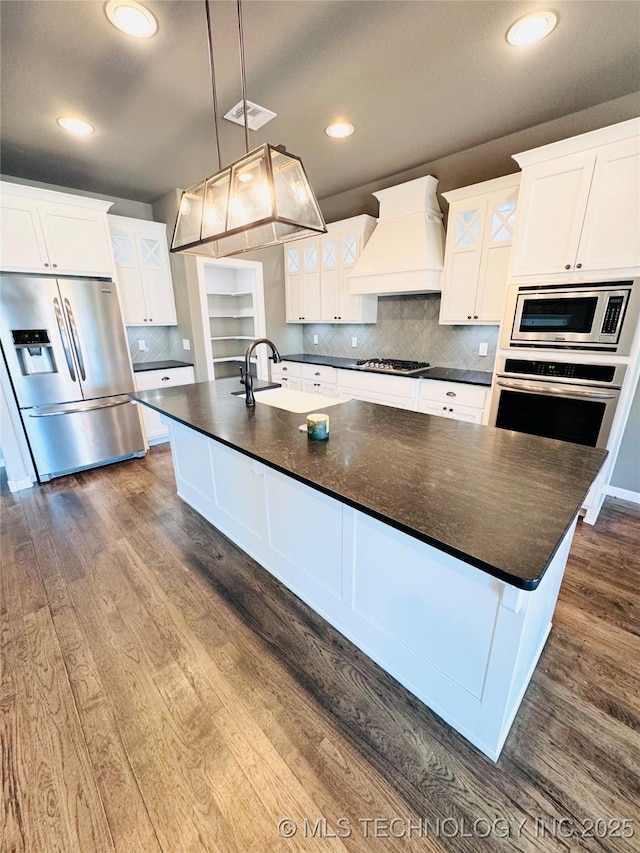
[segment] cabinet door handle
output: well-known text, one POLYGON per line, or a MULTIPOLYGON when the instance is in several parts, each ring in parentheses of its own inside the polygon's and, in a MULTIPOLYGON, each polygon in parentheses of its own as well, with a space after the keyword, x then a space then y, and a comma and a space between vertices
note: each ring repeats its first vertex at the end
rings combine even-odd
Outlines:
POLYGON ((474 319, 478 319, 478 315, 474 315, 474 319))
POLYGON ((281 368, 283 372, 285 372, 289 369, 286 366, 281 368))
POLYGON ((319 376, 321 375, 320 372, 317 371, 315 372, 314 373, 315 376, 319 376))
POLYGON ((457 396, 456 395, 456 392, 450 391, 448 392, 446 392, 446 396, 453 397, 457 396))
POLYGON ((471 315, 468 315, 468 319, 472 319, 471 315))
POLYGON ((161 378, 161 381, 169 381, 170 379, 170 377, 169 376, 165 376, 161 378))
POLYGON ((582 263, 577 263, 575 267, 579 269, 582 268, 582 263))
POLYGON ((53 268, 57 268, 57 264, 55 263, 53 263, 52 266, 53 268))
POLYGON ((570 264, 566 264, 565 267, 566 270, 570 270, 571 266, 570 264))
POLYGON ((443 408, 443 411, 447 411, 447 407, 445 405, 443 408))
POLYGON ((49 267, 49 263, 44 263, 44 267, 47 268, 49 267))

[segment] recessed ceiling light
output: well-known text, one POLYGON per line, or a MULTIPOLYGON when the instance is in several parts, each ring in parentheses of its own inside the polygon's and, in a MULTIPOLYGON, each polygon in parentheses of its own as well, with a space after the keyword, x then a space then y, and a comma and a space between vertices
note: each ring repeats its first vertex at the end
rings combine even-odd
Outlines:
POLYGON ((57 118, 57 124, 61 127, 74 135, 83 136, 89 135, 94 132, 95 128, 89 123, 81 119, 65 116, 57 118))
POLYGON ((520 19, 512 25, 508 32, 506 37, 508 42, 512 45, 517 46, 525 46, 536 42, 544 38, 552 32, 557 23, 557 16, 552 11, 542 11, 529 14, 520 19))
POLYGON ((326 128, 325 133, 332 138, 344 138, 354 134, 354 126, 348 123, 334 123, 326 128))
POLYGON ((149 38, 156 33, 158 24, 155 17, 147 8, 133 0, 110 0, 106 5, 106 13, 108 18, 113 25, 125 33, 138 38, 149 38))

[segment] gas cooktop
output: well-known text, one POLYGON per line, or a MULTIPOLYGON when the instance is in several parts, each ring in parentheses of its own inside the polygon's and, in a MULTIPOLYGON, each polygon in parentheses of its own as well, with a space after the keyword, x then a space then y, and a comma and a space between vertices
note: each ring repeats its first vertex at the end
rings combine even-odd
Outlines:
POLYGON ((358 361, 356 366, 369 370, 377 370, 388 373, 392 373, 406 375, 411 375, 422 371, 430 367, 429 363, 416 361, 412 361, 393 359, 385 359, 376 358, 368 360, 358 361))

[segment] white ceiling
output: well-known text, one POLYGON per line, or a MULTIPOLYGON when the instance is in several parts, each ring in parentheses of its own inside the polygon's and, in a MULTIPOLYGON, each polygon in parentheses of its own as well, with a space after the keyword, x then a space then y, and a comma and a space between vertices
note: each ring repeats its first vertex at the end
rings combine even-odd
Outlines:
MULTIPOLYGON (((243 5, 249 99, 278 113, 277 119, 250 136, 250 148, 264 142, 281 143, 301 157, 320 200, 504 136, 629 94, 640 89, 640 4, 635 0, 542 3, 451 0, 355 0, 245 0, 243 5), (552 8, 560 18, 556 31, 539 45, 519 50, 507 45, 504 33, 516 18, 537 8, 552 8), (340 117, 356 125, 356 134, 348 140, 329 140, 323 128, 340 117)), ((151 203, 174 187, 185 187, 217 170, 203 0, 144 0, 160 22, 157 35, 148 41, 130 38, 110 26, 100 0, 0 0, 2 83, 1 120, 2 170, 3 174, 151 203), (96 133, 85 139, 71 138, 54 123, 62 113, 82 116, 96 126, 96 133)), ((235 1, 215 0, 212 11, 220 114, 241 100, 235 1)), ((223 166, 244 152, 244 130, 223 120, 221 128, 223 166)))

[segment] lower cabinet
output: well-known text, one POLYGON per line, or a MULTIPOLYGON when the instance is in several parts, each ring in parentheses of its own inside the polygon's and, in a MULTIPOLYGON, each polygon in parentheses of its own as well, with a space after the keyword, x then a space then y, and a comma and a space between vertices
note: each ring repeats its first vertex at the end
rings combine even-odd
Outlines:
POLYGON ((417 411, 428 414, 479 424, 483 423, 483 415, 488 396, 488 389, 482 386, 434 380, 418 380, 417 411))
POLYGON ((272 381, 277 383, 292 390, 302 390, 301 371, 301 364, 293 362, 281 362, 271 366, 271 377, 272 381))
POLYGON ((271 380, 291 389, 343 399, 355 399, 478 424, 485 423, 484 413, 488 400, 489 388, 472 384, 406 377, 354 370, 335 368, 330 366, 284 361, 271 367, 271 380))
POLYGON ((317 394, 322 396, 333 397, 337 397, 337 375, 338 371, 333 367, 321 365, 301 364, 301 390, 305 392, 317 394))
MULTIPOLYGON (((192 384, 194 380, 194 372, 191 366, 172 368, 165 370, 155 370, 141 371, 134 373, 135 391, 158 389, 163 390, 168 387, 192 384)), ((169 428, 163 422, 159 413, 147 406, 138 406, 142 416, 144 433, 148 444, 152 445, 169 440, 169 428)))
POLYGON ((345 399, 356 399, 414 411, 415 379, 349 370, 338 370, 338 397, 345 399))

